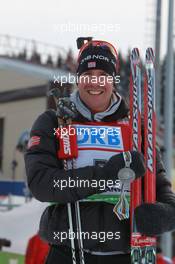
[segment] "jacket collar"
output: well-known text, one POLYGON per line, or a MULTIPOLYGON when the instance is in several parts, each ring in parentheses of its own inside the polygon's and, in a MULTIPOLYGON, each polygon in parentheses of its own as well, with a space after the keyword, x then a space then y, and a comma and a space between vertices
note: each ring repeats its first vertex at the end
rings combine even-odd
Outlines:
POLYGON ((77 119, 80 121, 86 121, 84 120, 91 121, 115 121, 119 119, 121 119, 128 116, 128 110, 129 110, 126 103, 122 97, 116 92, 115 92, 112 94, 110 106, 104 112, 100 112, 95 114, 92 114, 90 110, 84 103, 80 98, 79 93, 80 92, 76 91, 72 94, 71 95, 70 100, 74 103, 79 113, 79 115, 77 119))

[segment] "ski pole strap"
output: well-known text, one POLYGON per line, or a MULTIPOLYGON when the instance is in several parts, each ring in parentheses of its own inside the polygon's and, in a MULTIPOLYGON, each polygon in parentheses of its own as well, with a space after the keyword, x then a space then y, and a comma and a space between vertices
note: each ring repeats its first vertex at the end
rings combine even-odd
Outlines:
POLYGON ((58 127, 55 134, 59 142, 59 149, 57 153, 58 158, 60 159, 64 159, 66 160, 76 158, 78 157, 78 150, 76 132, 76 128, 72 126, 71 127, 72 119, 77 115, 77 111, 75 106, 74 103, 69 100, 69 98, 59 98, 56 102, 57 107, 57 111, 56 113, 58 120, 58 127))
POLYGON ((78 156, 77 135, 76 137, 76 128, 70 125, 62 127, 61 127, 57 129, 56 136, 59 142, 59 149, 57 153, 57 155, 59 159, 70 159, 77 158, 78 156), (71 134, 70 132, 71 130, 71 134))
POLYGON ((132 157, 130 152, 128 150, 127 152, 123 152, 123 156, 125 163, 125 167, 130 168, 130 166, 132 162, 132 157))

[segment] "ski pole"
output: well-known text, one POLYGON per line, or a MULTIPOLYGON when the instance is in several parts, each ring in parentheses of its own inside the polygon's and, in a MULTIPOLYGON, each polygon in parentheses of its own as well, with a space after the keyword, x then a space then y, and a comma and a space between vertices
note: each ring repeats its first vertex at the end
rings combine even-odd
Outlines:
MULTIPOLYGON (((68 100, 64 98, 59 98, 59 96, 58 92, 52 90, 52 94, 50 95, 53 95, 57 106, 57 111, 58 125, 60 130, 64 128, 64 129, 71 125, 72 121, 72 118, 76 116, 76 109, 74 104, 68 100)), ((68 160, 71 161, 71 169, 75 169, 76 167, 76 158, 78 154, 78 151, 76 143, 76 138, 73 138, 73 147, 69 141, 72 152, 71 150, 70 152, 73 154, 68 155, 70 154, 64 153, 64 147, 65 141, 64 143, 64 138, 60 138, 58 135, 58 139, 62 141, 61 142, 60 146, 62 146, 61 150, 59 150, 58 157, 63 159, 64 169, 64 170, 68 170, 68 160)), ((77 237, 78 242, 79 256, 80 260, 80 264, 85 264, 83 248, 83 244, 81 232, 81 223, 80 208, 79 201, 75 202, 74 208, 76 219, 76 227, 78 238, 77 237)), ((72 235, 74 231, 73 225, 72 208, 73 204, 69 203, 67 205, 68 212, 69 226, 69 228, 72 235)), ((76 239, 72 238, 71 239, 72 260, 73 264, 77 264, 77 261, 75 252, 75 240, 76 239)), ((71 139, 70 135, 69 134, 69 130, 67 130, 66 137, 66 141, 71 139)))

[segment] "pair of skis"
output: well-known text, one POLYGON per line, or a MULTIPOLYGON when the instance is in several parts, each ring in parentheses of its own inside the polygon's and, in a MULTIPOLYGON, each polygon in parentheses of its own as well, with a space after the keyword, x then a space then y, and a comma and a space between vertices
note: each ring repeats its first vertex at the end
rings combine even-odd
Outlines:
POLYGON ((146 173, 143 179, 138 179, 131 183, 131 203, 130 207, 131 217, 131 264, 156 264, 156 238, 144 236, 137 231, 137 228, 134 215, 134 209, 143 202, 148 203, 154 203, 156 199, 155 181, 156 173, 156 155, 155 151, 156 139, 156 126, 155 103, 155 78, 154 55, 152 48, 148 48, 146 51, 145 62, 144 85, 144 89, 142 89, 142 74, 141 61, 138 48, 134 48, 131 53, 130 59, 131 67, 130 94, 130 102, 132 135, 132 149, 140 151, 143 143, 144 149, 144 154, 146 165, 146 173), (144 133, 142 131, 141 116, 144 117, 143 121, 144 133), (144 184, 144 194, 142 194, 142 184, 144 184), (144 134, 144 138, 141 137, 144 134))

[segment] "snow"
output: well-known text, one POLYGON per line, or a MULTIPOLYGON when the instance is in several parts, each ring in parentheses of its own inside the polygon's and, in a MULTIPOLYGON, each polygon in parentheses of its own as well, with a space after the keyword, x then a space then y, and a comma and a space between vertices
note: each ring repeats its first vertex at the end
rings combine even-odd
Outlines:
MULTIPOLYGON (((24 254, 26 249, 27 243, 30 237, 37 233, 39 225, 40 218, 42 213, 44 210, 49 204, 47 203, 42 203, 38 201, 33 198, 31 201, 13 209, 11 211, 1 212, 0 213, 0 238, 5 238, 11 240, 12 246, 9 248, 4 247, 3 250, 5 251, 17 253, 24 254)), ((20 198, 16 199, 14 200, 19 202, 20 198)))
MULTIPOLYGON (((25 202, 25 197, 21 196, 14 195, 10 195, 11 202, 14 204, 18 204, 18 205, 26 203, 25 202)), ((0 198, 1 204, 7 204, 9 201, 9 196, 4 196, 1 200, 0 198)))
POLYGON ((8 210, 8 207, 12 206, 11 205, 15 207, 19 206, 25 203, 26 200, 24 196, 10 195, 6 196, 0 196, 0 212, 3 212, 8 210))

